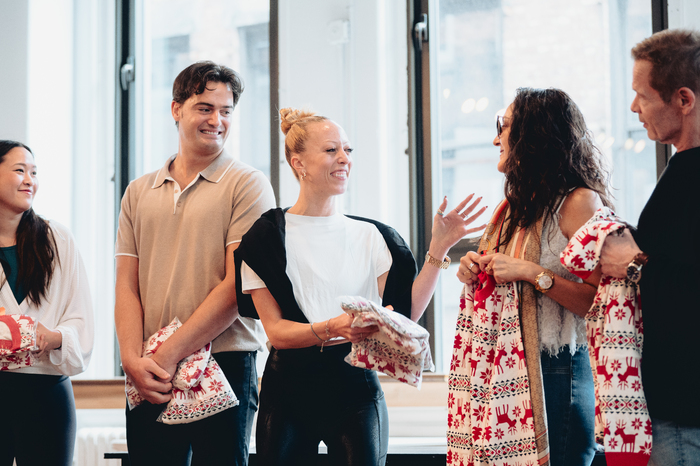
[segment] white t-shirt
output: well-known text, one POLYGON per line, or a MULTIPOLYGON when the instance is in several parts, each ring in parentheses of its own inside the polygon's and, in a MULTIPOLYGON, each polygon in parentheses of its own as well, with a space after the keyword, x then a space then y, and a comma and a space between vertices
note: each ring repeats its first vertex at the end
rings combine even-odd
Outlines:
MULTIPOLYGON (((303 216, 285 213, 285 244, 287 259, 286 273, 291 282, 296 300, 309 322, 324 321, 342 314, 338 297, 346 295, 360 296, 381 304, 377 281, 378 277, 389 271, 392 263, 391 255, 379 230, 371 223, 351 219, 341 214, 325 217, 303 216)), ((242 292, 268 287, 244 261, 241 267, 242 292)))

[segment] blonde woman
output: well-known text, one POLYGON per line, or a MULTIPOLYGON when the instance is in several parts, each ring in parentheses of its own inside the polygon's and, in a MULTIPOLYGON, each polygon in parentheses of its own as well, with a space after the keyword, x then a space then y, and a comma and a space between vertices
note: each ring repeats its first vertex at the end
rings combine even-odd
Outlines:
POLYGON ((393 229, 378 222, 339 214, 335 197, 345 193, 353 164, 351 144, 342 128, 328 118, 300 110, 284 109, 280 112, 287 160, 301 186, 297 202, 288 210, 274 209, 265 213, 244 237, 235 256, 240 267, 239 294, 239 313, 260 318, 272 346, 263 377, 256 437, 257 452, 262 465, 314 464, 320 440, 328 446, 329 465, 380 465, 385 463, 388 441, 387 409, 376 372, 353 367, 343 361, 353 342, 360 341, 378 328, 352 328, 350 317, 343 312, 336 300, 340 295, 358 295, 390 306, 416 321, 421 316, 435 288, 440 270, 448 251, 460 238, 484 227, 468 228, 483 208, 470 217, 479 200, 468 205, 472 195, 446 214, 447 199, 443 201, 432 228, 432 237, 426 263, 417 278, 415 261, 406 244, 393 229))

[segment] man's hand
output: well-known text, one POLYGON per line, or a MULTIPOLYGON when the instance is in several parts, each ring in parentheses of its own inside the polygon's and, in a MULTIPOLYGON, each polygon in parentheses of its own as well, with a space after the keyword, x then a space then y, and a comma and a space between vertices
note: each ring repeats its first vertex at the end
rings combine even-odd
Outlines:
POLYGON ((171 398, 172 384, 169 382, 172 377, 168 372, 159 366, 156 362, 149 358, 145 358, 141 357, 128 364, 123 364, 124 371, 130 378, 140 395, 153 404, 160 404, 168 402, 171 398))
POLYGON ((634 240, 629 230, 625 229, 621 236, 608 235, 601 251, 600 263, 602 274, 617 278, 627 278, 627 268, 632 260, 638 253, 642 252, 634 240))

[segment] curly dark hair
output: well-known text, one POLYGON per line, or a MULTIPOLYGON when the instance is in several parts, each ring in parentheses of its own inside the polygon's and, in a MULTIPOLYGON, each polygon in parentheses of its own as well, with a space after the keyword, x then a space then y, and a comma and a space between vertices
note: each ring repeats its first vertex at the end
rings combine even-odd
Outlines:
POLYGON ((509 154, 504 166, 505 179, 505 194, 510 206, 509 225, 502 240, 504 244, 510 241, 518 227, 526 228, 535 224, 540 217, 551 220, 556 209, 558 200, 575 188, 582 187, 590 189, 598 193, 604 205, 612 206, 608 189, 609 174, 602 164, 602 155, 595 145, 579 108, 566 93, 558 89, 543 89, 519 88, 512 104, 512 116, 510 133, 508 138, 509 154))
MULTIPOLYGON (((61 263, 58 256, 56 242, 48 223, 34 212, 30 207, 21 217, 16 233, 16 241, 19 266, 18 275, 18 282, 27 293, 27 296, 32 303, 38 306, 41 300, 45 297, 53 276, 55 262, 61 263)), ((9 140, 0 140, 0 163, 2 163, 5 157, 12 149, 20 147, 32 153, 28 146, 20 142, 9 140)), ((0 262, 5 270, 9 270, 9 264, 0 257, 0 262)))

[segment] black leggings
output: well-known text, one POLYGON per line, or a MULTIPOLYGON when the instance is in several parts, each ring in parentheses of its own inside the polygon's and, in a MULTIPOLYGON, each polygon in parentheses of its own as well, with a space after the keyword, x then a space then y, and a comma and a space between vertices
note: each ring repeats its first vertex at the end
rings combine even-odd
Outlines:
POLYGON ((382 390, 375 372, 353 367, 343 361, 350 348, 349 343, 325 348, 322 354, 318 347, 295 350, 272 351, 268 359, 262 381, 260 396, 260 407, 256 432, 256 445, 258 464, 266 466, 283 465, 312 465, 317 463, 319 441, 324 441, 328 449, 328 464, 373 466, 385 464, 388 445, 388 413, 382 390))
POLYGON ((76 432, 76 413, 72 385, 69 377, 8 372, 0 372, 0 391, 6 399, 2 409, 4 425, 3 432, 0 436, 0 466, 12 466, 14 458, 18 466, 72 466, 76 432))

